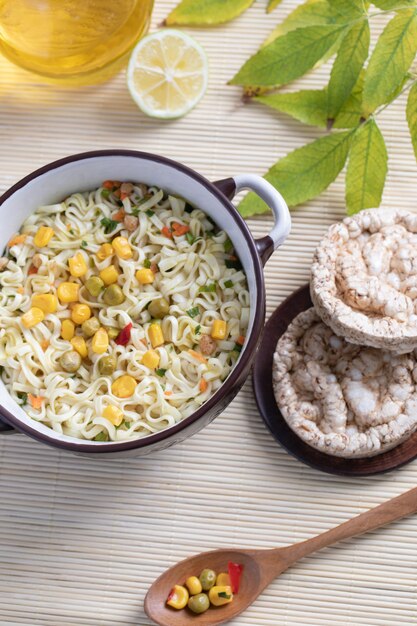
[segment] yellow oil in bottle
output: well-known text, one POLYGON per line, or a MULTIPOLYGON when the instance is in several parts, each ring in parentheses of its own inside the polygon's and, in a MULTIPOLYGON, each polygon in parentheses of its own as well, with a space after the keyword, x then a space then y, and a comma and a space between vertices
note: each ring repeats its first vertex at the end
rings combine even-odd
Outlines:
POLYGON ((133 46, 148 28, 153 4, 153 0, 0 0, 0 50, 9 60, 26 69, 41 75, 47 80, 71 84, 87 84, 106 79, 121 67, 133 46))

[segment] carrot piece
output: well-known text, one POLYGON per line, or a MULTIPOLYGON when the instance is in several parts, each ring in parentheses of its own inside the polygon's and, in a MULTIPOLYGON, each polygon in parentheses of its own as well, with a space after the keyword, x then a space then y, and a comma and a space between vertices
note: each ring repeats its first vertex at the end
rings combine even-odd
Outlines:
POLYGON ((189 226, 185 225, 175 222, 172 223, 172 224, 174 236, 181 236, 185 234, 190 230, 189 226))
POLYGON ((119 221, 119 222, 123 221, 125 216, 125 212, 124 209, 121 209, 112 215, 112 219, 115 221, 119 221))
POLYGON ((245 341, 245 336, 241 335, 237 338, 236 343, 239 345, 243 345, 245 341))
POLYGON ((28 274, 29 275, 37 274, 38 272, 38 268, 37 268, 33 265, 32 265, 29 267, 28 274))
POLYGON ((29 402, 33 408, 38 409, 40 409, 44 400, 44 398, 40 396, 35 396, 31 394, 28 394, 28 398, 29 402))
POLYGON ((102 183, 103 188, 107 189, 112 190, 114 186, 114 181, 110 180, 107 180, 102 183))
POLYGON ((172 391, 165 391, 165 395, 168 396, 172 395, 172 391))
POLYGON ((161 229, 161 233, 166 237, 170 239, 172 239, 173 236, 171 230, 166 226, 165 226, 161 229))
POLYGON ((121 192, 120 195, 120 199, 123 200, 131 196, 129 195, 131 194, 129 194, 125 192, 121 192))
POLYGON ((201 378, 199 385, 199 388, 200 392, 204 393, 207 389, 208 388, 208 384, 205 378, 201 378))
POLYGON ((48 340, 42 340, 40 344, 43 351, 47 351, 45 350, 49 347, 50 343, 48 340))
POLYGON ((188 352, 190 355, 202 363, 207 364, 207 360, 199 353, 191 349, 189 349, 188 352))
POLYGON ((25 234, 16 234, 10 239, 8 243, 8 247, 13 247, 11 246, 17 245, 23 243, 26 239, 27 235, 25 234))

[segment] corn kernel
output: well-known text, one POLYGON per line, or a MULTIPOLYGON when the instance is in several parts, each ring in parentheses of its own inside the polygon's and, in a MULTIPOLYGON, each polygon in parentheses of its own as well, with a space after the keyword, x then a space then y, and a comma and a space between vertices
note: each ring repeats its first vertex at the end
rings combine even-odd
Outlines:
POLYGON ((118 236, 112 241, 112 245, 117 256, 122 259, 128 259, 132 257, 132 250, 130 245, 128 241, 125 237, 118 236))
POLYGON ((136 388, 137 382, 132 376, 128 375, 122 375, 113 382, 111 388, 114 395, 120 398, 126 398, 132 396, 136 388))
POLYGON ((75 331, 75 327, 74 323, 70 320, 65 318, 62 322, 61 327, 61 337, 65 340, 69 341, 74 337, 75 331))
POLYGON ((58 304, 58 300, 56 296, 52 294, 33 294, 31 302, 32 306, 36 307, 40 309, 47 314, 56 312, 58 304))
POLYGON ((144 268, 136 271, 136 275, 135 273, 137 279, 140 284, 150 284, 154 282, 155 276, 151 269, 144 268))
POLYGON ((87 270, 87 264, 84 257, 80 251, 72 257, 68 259, 69 270, 71 275, 74 277, 80 277, 86 274, 87 270))
POLYGON ((210 602, 215 606, 221 606, 230 603, 233 599, 233 595, 231 587, 226 585, 218 586, 216 585, 210 589, 208 593, 210 602))
POLYGON ((63 303, 67 303, 76 302, 78 299, 78 294, 80 285, 76 283, 64 282, 58 286, 57 293, 59 300, 63 303))
POLYGON ((179 610, 184 608, 187 604, 189 598, 189 594, 186 588, 179 585, 175 585, 170 592, 166 602, 171 607, 179 610))
POLYGON ((156 323, 152 323, 149 328, 149 338, 151 342, 153 348, 160 346, 164 343, 164 338, 161 326, 160 325, 156 323))
POLYGON ((28 329, 43 321, 44 317, 45 317, 44 313, 40 308, 36 307, 31 307, 26 313, 22 315, 21 320, 23 325, 28 329))
POLYGON ((198 577, 194 576, 189 576, 186 580, 185 584, 188 589, 189 593, 192 595, 196 595, 201 593, 202 591, 202 585, 198 577))
POLYGON ((222 340, 226 338, 227 332, 227 324, 225 321, 216 319, 213 322, 211 333, 211 337, 214 339, 218 340, 222 340))
POLYGON ((216 586, 230 586, 230 577, 228 573, 219 573, 216 579, 216 586))
POLYGON ((84 338, 80 336, 75 336, 71 339, 71 343, 74 349, 75 350, 79 353, 82 358, 86 358, 88 354, 88 351, 86 343, 84 338))
POLYGON ((52 237, 53 237, 54 233, 53 229, 51 227, 41 226, 34 237, 33 244, 39 248, 47 246, 52 237))
POLYGON ((117 407, 112 405, 107 405, 103 411, 103 416, 111 422, 115 426, 120 426, 124 418, 124 414, 122 410, 117 407))
POLYGON ((141 362, 147 367, 151 369, 157 368, 159 364, 160 360, 160 357, 156 351, 152 350, 148 350, 143 356, 141 362))
POLYGON ((105 285, 109 285, 114 283, 117 282, 119 276, 119 272, 118 271, 114 265, 110 265, 110 266, 102 270, 101 270, 99 274, 105 285))
POLYGON ((71 313, 71 317, 72 321, 76 324, 81 324, 87 320, 91 317, 91 311, 90 307, 86 304, 80 303, 76 303, 73 307, 71 313))
POLYGON ((114 255, 114 250, 111 244, 109 243, 103 243, 96 254, 100 261, 104 260, 110 256, 114 255))
POLYGON ((107 332, 104 328, 100 328, 93 337, 92 342, 92 349, 94 353, 101 354, 105 352, 108 348, 109 344, 109 340, 107 332))

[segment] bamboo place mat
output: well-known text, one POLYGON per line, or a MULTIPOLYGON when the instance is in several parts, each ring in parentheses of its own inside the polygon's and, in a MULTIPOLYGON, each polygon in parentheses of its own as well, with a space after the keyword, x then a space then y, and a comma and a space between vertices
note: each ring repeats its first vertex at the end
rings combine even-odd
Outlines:
MULTIPOLYGON (((143 611, 143 598, 149 585, 167 566, 197 551, 225 546, 271 547, 306 539, 416 485, 417 463, 386 475, 365 479, 335 478, 304 467, 276 444, 260 420, 249 380, 239 395, 221 416, 196 436, 175 447, 143 459, 111 461, 83 459, 45 447, 21 435, 2 436, 0 443, 0 624, 111 626, 144 626, 150 624, 143 611)), ((212 30, 191 30, 207 50, 211 68, 209 90, 200 105, 184 119, 164 124, 142 116, 126 91, 124 72, 102 86, 67 91, 35 83, 36 79, 0 59, 0 192, 40 165, 72 153, 111 147, 147 150, 180 160, 213 180, 242 172, 263 173, 274 160, 322 133, 253 104, 242 105, 239 89, 224 84, 297 1, 285 0, 273 16, 265 16, 265 0, 258 0, 250 10, 233 23, 212 30)), ((234 626, 312 626, 417 624, 417 555, 417 516, 313 555, 283 574, 246 613, 233 621, 234 626)), ((344 215, 343 184, 339 180, 320 198, 293 212, 293 230, 287 243, 272 258, 266 268, 268 316, 289 292, 306 282, 313 249, 328 225, 344 215)), ((385 205, 414 209, 417 186, 417 170, 404 121, 404 101, 385 110, 382 124, 390 156, 390 171, 384 198, 385 205)), ((156 0, 153 29, 175 4, 174 0, 156 0)), ((265 235, 271 224, 270 217, 248 221, 255 236, 265 235)), ((303 81, 306 86, 322 86, 326 72, 325 67, 303 81)))

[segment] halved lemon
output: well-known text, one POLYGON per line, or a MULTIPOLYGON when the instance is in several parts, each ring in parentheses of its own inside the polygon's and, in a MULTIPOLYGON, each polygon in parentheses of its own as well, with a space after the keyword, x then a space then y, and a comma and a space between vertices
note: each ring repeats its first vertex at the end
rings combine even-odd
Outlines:
POLYGON ((129 90, 133 98, 143 112, 150 116, 165 119, 176 118, 184 115, 196 105, 206 91, 208 79, 208 66, 206 54, 200 45, 190 36, 177 30, 167 29, 149 35, 142 39, 133 50, 130 60, 127 73, 127 81, 129 90))

